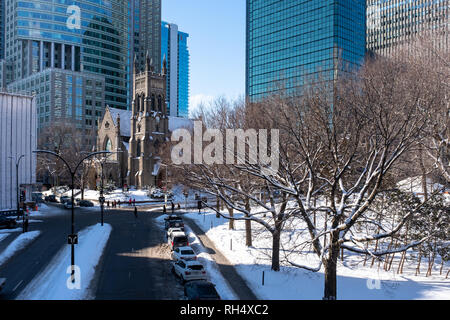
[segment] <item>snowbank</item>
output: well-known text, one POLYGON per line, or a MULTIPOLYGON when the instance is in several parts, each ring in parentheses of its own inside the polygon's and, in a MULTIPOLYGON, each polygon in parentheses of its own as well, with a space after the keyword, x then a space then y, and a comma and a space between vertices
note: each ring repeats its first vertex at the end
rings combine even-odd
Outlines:
POLYGON ((82 230, 79 234, 79 243, 75 249, 75 263, 80 269, 80 289, 68 289, 67 284, 70 274, 70 268, 71 246, 67 245, 56 255, 43 272, 30 283, 21 293, 18 298, 20 300, 76 300, 89 299, 93 298, 90 291, 90 286, 95 274, 95 269, 101 257, 112 230, 111 226, 107 224, 102 225, 98 224, 82 230))
MULTIPOLYGON (((235 267, 238 272, 247 282, 255 294, 261 299, 272 300, 298 300, 305 299, 320 300, 323 296, 324 275, 323 271, 315 273, 289 266, 282 266, 279 272, 272 271, 270 258, 272 242, 270 234, 257 224, 252 221, 253 247, 245 247, 245 221, 235 221, 235 230, 228 230, 228 220, 224 218, 216 218, 215 213, 209 212, 200 215, 193 211, 186 216, 196 221, 197 224, 235 267), (264 285, 262 285, 262 276, 264 270, 264 285)), ((439 277, 439 272, 435 271, 433 277, 414 276, 415 265, 405 265, 405 271, 401 276, 392 271, 384 271, 382 266, 379 271, 376 265, 372 268, 361 263, 361 256, 356 257, 348 256, 343 262, 339 261, 338 270, 338 299, 372 300, 385 299, 450 299, 450 281, 444 280, 445 274, 439 277)), ((285 244, 296 240, 295 236, 299 234, 301 226, 292 225, 282 236, 282 243, 285 244)), ((294 261, 299 264, 316 266, 315 256, 311 255, 296 256, 294 261)), ((279 259, 283 259, 282 252, 279 259)))
POLYGON ((33 232, 29 232, 21 234, 9 244, 9 245, 0 255, 0 266, 3 264, 12 257, 19 251, 23 249, 29 245, 31 243, 40 235, 40 231, 31 231, 33 232))

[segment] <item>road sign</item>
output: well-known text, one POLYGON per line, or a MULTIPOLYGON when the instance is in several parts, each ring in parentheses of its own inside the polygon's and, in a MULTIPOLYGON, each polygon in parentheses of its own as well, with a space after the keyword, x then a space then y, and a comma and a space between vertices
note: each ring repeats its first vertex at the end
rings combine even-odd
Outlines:
POLYGON ((68 236, 68 244, 72 245, 73 243, 73 245, 78 244, 78 235, 76 234, 72 234, 68 236))

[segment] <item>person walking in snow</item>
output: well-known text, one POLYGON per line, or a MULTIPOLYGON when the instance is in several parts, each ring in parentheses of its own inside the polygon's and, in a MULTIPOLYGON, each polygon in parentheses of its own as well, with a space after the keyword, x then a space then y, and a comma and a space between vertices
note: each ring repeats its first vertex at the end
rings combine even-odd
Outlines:
POLYGON ((133 197, 133 205, 136 206, 136 201, 133 197))
POLYGON ((134 213, 136 220, 138 217, 138 213, 136 205, 134 208, 134 213))

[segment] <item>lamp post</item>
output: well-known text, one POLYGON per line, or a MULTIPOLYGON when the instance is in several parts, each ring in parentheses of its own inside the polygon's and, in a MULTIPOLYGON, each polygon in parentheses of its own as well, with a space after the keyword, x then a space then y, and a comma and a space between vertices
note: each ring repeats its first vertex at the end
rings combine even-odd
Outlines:
POLYGON ((94 152, 90 153, 86 156, 76 165, 74 169, 69 165, 65 159, 55 152, 44 150, 36 150, 32 153, 40 153, 49 154, 54 156, 58 158, 64 163, 68 170, 70 174, 71 178, 71 190, 72 188, 71 197, 71 235, 69 235, 69 241, 71 245, 71 264, 72 268, 71 275, 72 282, 75 282, 75 276, 74 278, 75 268, 74 270, 75 262, 75 249, 74 245, 78 242, 78 240, 75 234, 74 206, 74 193, 75 175, 79 167, 84 161, 93 156, 100 154, 106 154, 111 152, 105 151, 94 152))
MULTIPOLYGON (((16 193, 17 211, 17 216, 19 216, 20 209, 19 202, 19 170, 20 162, 23 157, 25 157, 26 156, 22 154, 15 162, 16 170, 16 193)), ((23 234, 25 231, 25 213, 24 211, 23 218, 23 234)), ((9 157, 10 159, 14 161, 14 159, 13 157, 9 157)))

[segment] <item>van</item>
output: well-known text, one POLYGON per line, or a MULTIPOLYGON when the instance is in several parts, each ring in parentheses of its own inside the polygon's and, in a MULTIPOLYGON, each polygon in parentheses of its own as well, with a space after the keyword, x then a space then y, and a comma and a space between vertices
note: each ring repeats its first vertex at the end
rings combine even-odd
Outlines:
POLYGON ((175 248, 180 247, 189 246, 189 242, 187 236, 182 232, 173 232, 168 239, 168 243, 172 252, 174 249, 175 248))

